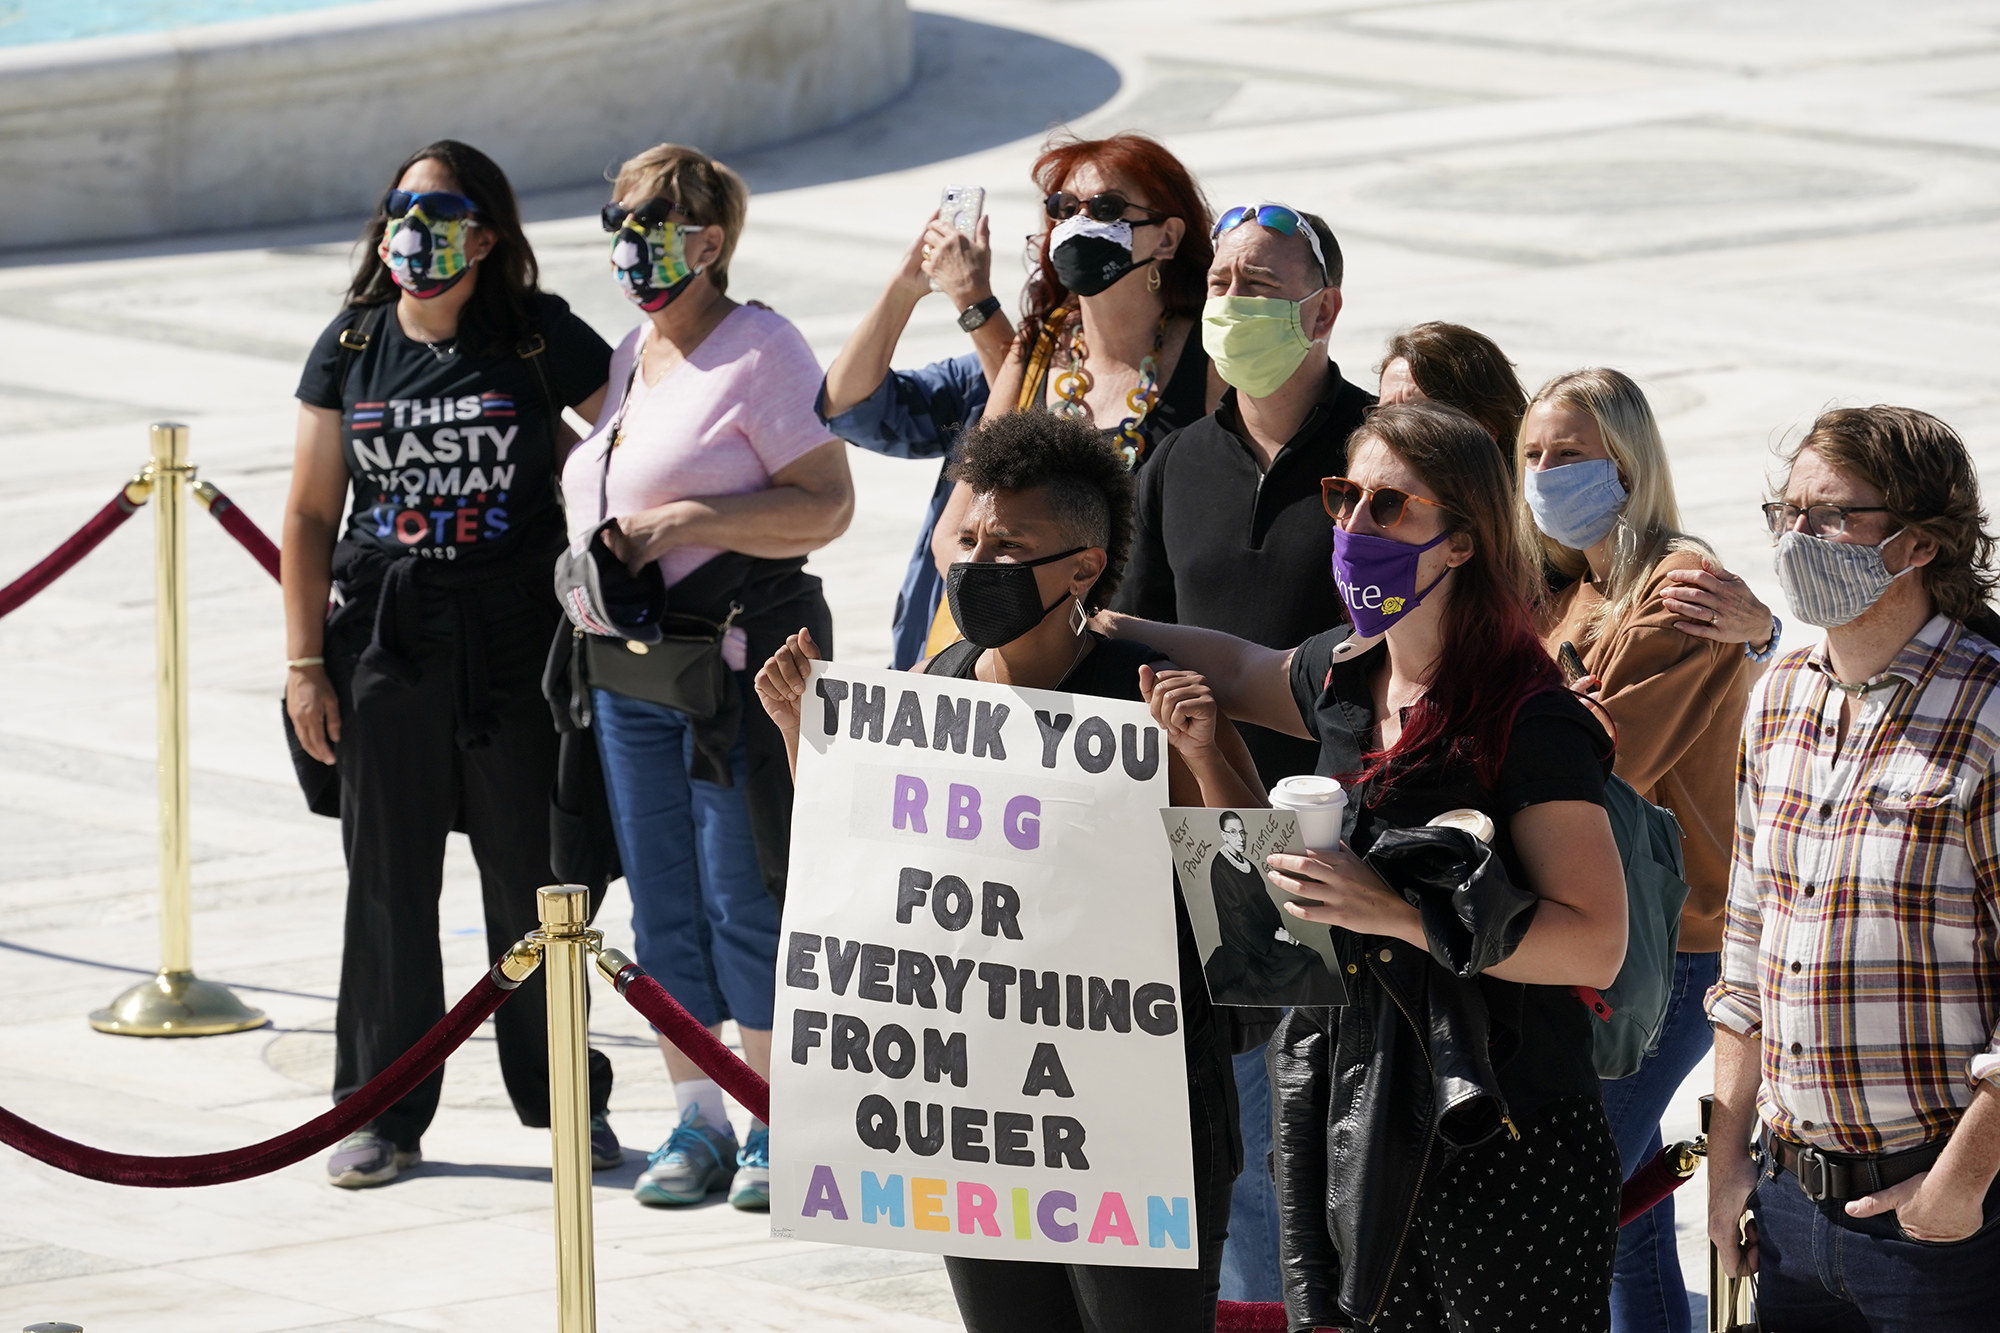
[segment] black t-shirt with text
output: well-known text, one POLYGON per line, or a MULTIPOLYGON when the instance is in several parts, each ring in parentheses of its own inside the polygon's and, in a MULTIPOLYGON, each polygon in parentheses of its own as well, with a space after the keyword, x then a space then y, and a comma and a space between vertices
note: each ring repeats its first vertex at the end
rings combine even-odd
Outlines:
MULTIPOLYGON (((338 383, 341 332, 360 324, 367 307, 347 307, 322 333, 307 361, 296 395, 304 404, 341 412, 342 444, 354 497, 344 536, 394 554, 455 561, 492 559, 560 539, 564 529, 556 489, 559 468, 549 407, 535 367, 516 349, 481 354, 449 343, 434 348, 405 335, 391 305, 376 316, 365 350, 350 353, 344 383, 338 383)), ((540 359, 556 404, 574 407, 605 384, 612 349, 558 297, 538 292, 532 299, 533 328, 544 343, 540 359)))

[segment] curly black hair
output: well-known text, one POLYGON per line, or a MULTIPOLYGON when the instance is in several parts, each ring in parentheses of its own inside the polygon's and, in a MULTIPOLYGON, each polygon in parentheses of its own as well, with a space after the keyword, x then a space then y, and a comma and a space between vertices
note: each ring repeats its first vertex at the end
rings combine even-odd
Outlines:
POLYGON ((961 438, 950 475, 976 493, 1043 489, 1070 542, 1105 550, 1106 567, 1084 598, 1085 609, 1093 612, 1106 606, 1123 576, 1133 538, 1134 486, 1126 466, 1097 428, 1083 421, 1033 409, 990 418, 961 438))

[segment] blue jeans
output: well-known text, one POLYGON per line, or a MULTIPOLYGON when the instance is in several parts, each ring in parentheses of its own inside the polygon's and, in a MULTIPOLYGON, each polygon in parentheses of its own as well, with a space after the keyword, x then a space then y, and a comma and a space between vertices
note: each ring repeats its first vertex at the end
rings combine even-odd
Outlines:
POLYGON ((780 910, 763 883, 750 824, 744 743, 739 735, 730 759, 735 786, 726 788, 689 777, 694 728, 678 710, 594 689, 595 726, 618 849, 632 900, 636 961, 699 1021, 711 1027, 731 1017, 742 1027, 769 1031, 773 1018, 780 910))
POLYGON ((1996 1327, 1992 1275, 2000 1265, 2000 1188, 1990 1189, 1985 1200, 1983 1228, 1965 1240, 1941 1245, 1907 1238, 1893 1213, 1862 1219, 1846 1216, 1843 1201, 1812 1202, 1791 1173, 1775 1171, 1767 1160, 1749 1201, 1757 1229, 1759 1262, 1757 1297, 1762 1327, 1790 1333, 1971 1333, 1996 1327))
POLYGON ((1239 1102, 1244 1165, 1233 1186, 1227 1238, 1222 1259, 1220 1299, 1241 1302, 1274 1302, 1282 1299, 1278 1250, 1278 1207, 1269 1162, 1272 1140, 1272 1096, 1264 1048, 1233 1056, 1232 1062, 1239 1102))
MULTIPOLYGON (((1719 953, 1679 953, 1658 1048, 1632 1076, 1601 1083, 1606 1115, 1619 1150, 1624 1178, 1628 1178, 1656 1155, 1663 1145, 1659 1122, 1682 1083, 1712 1046, 1711 1030, 1702 1007, 1703 996, 1719 974, 1719 953)), ((1689 1333, 1689 1305, 1677 1248, 1674 1204, 1671 1196, 1620 1230, 1611 1302, 1612 1333, 1689 1333)))

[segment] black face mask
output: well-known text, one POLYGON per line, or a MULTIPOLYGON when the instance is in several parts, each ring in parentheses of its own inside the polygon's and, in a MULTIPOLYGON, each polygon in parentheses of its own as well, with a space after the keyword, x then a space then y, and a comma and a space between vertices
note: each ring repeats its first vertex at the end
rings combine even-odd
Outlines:
POLYGON ((1132 252, 1132 224, 1122 221, 1102 224, 1081 213, 1059 224, 1051 235, 1050 262, 1060 283, 1079 297, 1099 294, 1139 266, 1132 252))
POLYGON ((1047 615, 1070 600, 1067 593, 1045 608, 1041 605, 1033 568, 1073 556, 1087 548, 1079 547, 1030 561, 1009 563, 961 561, 948 566, 945 589, 952 617, 967 641, 983 649, 996 649, 1035 629, 1047 615))

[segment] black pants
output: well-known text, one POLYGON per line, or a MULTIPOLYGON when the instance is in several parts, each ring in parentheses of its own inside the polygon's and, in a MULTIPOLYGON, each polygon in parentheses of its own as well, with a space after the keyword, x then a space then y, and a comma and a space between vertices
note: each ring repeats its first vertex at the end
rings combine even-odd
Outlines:
POLYGON ((976 1259, 947 1256, 945 1264, 967 1333, 1213 1333, 1233 1184, 1242 1166, 1232 1070, 1214 1039, 1216 1028, 1211 1024, 1199 1046, 1189 1041, 1189 1094, 1199 1266, 1192 1270, 976 1259))
POLYGON ((1598 1333, 1607 1328, 1622 1178, 1619 1155, 1598 1097, 1558 1099, 1518 1122, 1522 1138, 1501 1136, 1457 1157, 1423 1191, 1381 1314, 1371 1327, 1373 1333, 1408 1330, 1420 1333, 1598 1333))
MULTIPOLYGON (((535 675, 553 630, 554 601, 544 609, 525 604, 501 623, 483 625, 500 726, 488 744, 462 750, 457 743, 460 656, 453 638, 428 638, 417 654, 420 678, 405 686, 347 661, 334 663, 342 684, 343 734, 337 750, 349 882, 337 1017, 335 1102, 353 1093, 417 1041, 445 1012, 438 913, 446 835, 456 828, 468 834, 481 878, 488 955, 496 959, 538 924, 536 889, 555 883, 549 864, 550 800, 559 742, 535 675)), ((505 1087, 523 1125, 549 1125, 545 982, 539 970, 500 1007, 493 1021, 505 1087)), ((414 1149, 435 1114, 444 1080, 441 1069, 378 1118, 374 1125, 400 1148, 414 1149)), ((613 1079, 609 1059, 594 1049, 589 1054, 591 1112, 606 1110, 613 1079)), ((329 659, 339 634, 329 626, 329 659)))

